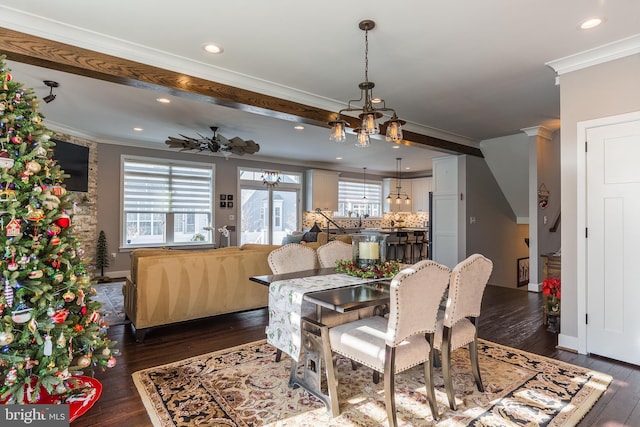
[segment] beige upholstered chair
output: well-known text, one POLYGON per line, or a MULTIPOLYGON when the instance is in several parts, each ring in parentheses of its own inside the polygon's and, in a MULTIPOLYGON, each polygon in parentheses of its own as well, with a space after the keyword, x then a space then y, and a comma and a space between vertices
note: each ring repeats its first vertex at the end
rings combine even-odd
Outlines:
POLYGON ((283 246, 270 252, 268 256, 268 264, 274 274, 281 274, 294 272, 314 269, 318 267, 316 252, 313 248, 298 244, 292 243, 283 246))
MULTIPOLYGON (((267 258, 268 264, 274 274, 282 274, 314 269, 318 267, 317 260, 316 251, 312 248, 302 245, 294 243, 290 243, 282 246, 270 252, 267 258)), ((282 352, 279 348, 276 352, 276 361, 279 362, 281 360, 282 352)))
POLYGON ((389 426, 397 426, 394 379, 395 374, 423 363, 428 401, 435 420, 438 414, 432 377, 433 371, 432 357, 433 353, 432 340, 436 329, 437 313, 440 302, 448 283, 450 271, 447 267, 430 260, 424 260, 402 270, 393 279, 390 286, 390 312, 388 318, 377 316, 362 319, 330 328, 327 333, 331 348, 324 351, 327 364, 328 384, 335 388, 329 391, 330 396, 337 396, 334 364, 327 361, 332 360, 332 351, 384 374, 384 394, 389 426))
POLYGON ((472 370, 478 390, 484 391, 478 362, 477 343, 477 318, 480 314, 483 293, 492 271, 493 265, 492 261, 479 254, 473 254, 465 260, 456 265, 451 273, 448 297, 444 314, 439 320, 434 345, 441 353, 443 377, 449 403, 451 409, 456 410, 455 396, 453 391, 450 362, 451 352, 468 344, 472 370))
POLYGON ((319 263, 321 268, 335 267, 339 260, 352 260, 352 245, 338 240, 333 240, 321 246, 316 250, 319 263))

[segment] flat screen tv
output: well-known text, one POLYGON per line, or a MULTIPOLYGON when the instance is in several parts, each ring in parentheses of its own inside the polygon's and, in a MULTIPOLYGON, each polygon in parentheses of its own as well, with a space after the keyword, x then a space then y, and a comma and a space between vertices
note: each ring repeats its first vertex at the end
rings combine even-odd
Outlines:
POLYGON ((53 159, 57 161, 63 171, 71 177, 64 179, 64 183, 68 191, 83 192, 88 192, 89 160, 89 147, 74 144, 56 139, 52 139, 56 144, 53 150, 53 159))

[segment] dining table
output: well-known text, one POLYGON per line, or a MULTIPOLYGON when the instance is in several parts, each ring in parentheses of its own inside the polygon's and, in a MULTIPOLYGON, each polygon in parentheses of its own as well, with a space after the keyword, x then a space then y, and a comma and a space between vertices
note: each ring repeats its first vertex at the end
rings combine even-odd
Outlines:
POLYGON ((250 280, 269 287, 269 324, 266 329, 268 343, 290 356, 292 360, 289 383, 290 387, 300 386, 322 401, 333 416, 337 416, 339 412, 337 396, 329 396, 329 390, 337 388, 323 387, 323 375, 328 383, 335 377, 326 375, 326 363, 332 363, 331 358, 330 346, 326 332, 325 317, 329 316, 332 326, 352 320, 364 310, 369 313, 383 314, 390 298, 389 293, 390 278, 362 278, 336 272, 334 268, 320 268, 291 273, 272 275, 252 276, 250 280))

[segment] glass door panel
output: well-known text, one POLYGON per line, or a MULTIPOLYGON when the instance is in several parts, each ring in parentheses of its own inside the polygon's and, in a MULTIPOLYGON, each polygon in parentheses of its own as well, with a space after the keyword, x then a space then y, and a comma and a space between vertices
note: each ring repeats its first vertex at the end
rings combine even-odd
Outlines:
POLYGON ((247 243, 253 243, 264 244, 268 243, 269 231, 270 227, 269 220, 269 190, 241 188, 240 231, 240 245, 247 243))
POLYGON ((299 229, 298 224, 298 191, 294 190, 273 190, 272 193, 272 232, 272 243, 276 244, 280 244, 285 236, 299 229))

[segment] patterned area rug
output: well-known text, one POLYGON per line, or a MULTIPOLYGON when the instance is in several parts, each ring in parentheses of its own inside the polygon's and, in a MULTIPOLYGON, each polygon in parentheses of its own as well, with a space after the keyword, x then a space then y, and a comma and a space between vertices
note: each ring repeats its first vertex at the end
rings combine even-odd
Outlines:
POLYGON ((122 290, 123 281, 116 281, 118 282, 100 283, 96 284, 94 287, 97 293, 91 298, 103 304, 100 311, 104 320, 108 322, 110 326, 125 324, 131 322, 125 319, 124 302, 122 290))
MULTIPOLYGON (((133 378, 154 426, 188 426, 197 425, 220 426, 366 426, 387 425, 382 384, 373 385, 371 371, 363 367, 352 370, 349 360, 338 358, 340 416, 332 419, 321 402, 300 388, 288 388, 290 358, 285 358, 279 363, 274 362, 275 348, 263 341, 252 343, 136 372, 133 378)), ((426 399, 422 369, 417 367, 396 376, 396 400, 399 424, 403 426, 573 426, 586 414, 606 389, 612 378, 601 373, 481 340, 480 346, 480 363, 485 393, 476 391, 466 349, 454 351, 453 369, 458 411, 449 410, 439 367, 435 369, 436 393, 441 419, 434 424, 426 399)))

